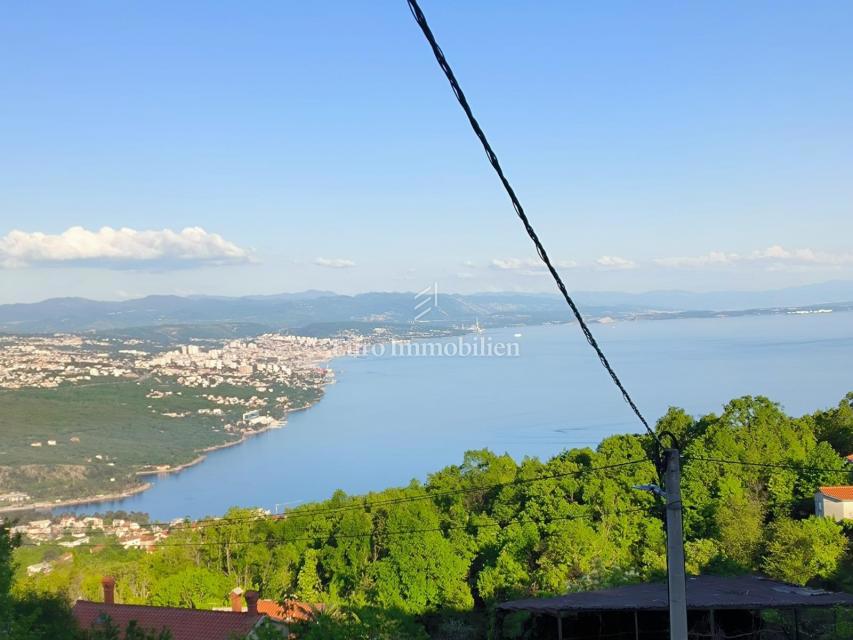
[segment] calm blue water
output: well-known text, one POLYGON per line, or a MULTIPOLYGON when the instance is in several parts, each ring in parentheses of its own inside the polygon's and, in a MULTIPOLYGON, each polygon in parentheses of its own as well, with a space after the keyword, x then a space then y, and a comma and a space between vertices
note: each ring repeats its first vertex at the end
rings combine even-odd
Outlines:
MULTIPOLYGON (((175 475, 158 478, 150 491, 121 501, 80 507, 83 512, 118 509, 145 511, 157 520, 221 514, 233 505, 275 507, 326 498, 337 489, 359 493, 407 483, 445 465, 460 462, 465 450, 485 447, 512 455, 548 457, 566 448, 595 444, 609 434, 639 431, 639 425, 573 324, 487 331, 485 336, 495 341, 520 341, 520 356, 513 358, 407 358, 390 356, 340 359, 333 364, 339 378, 315 408, 292 415, 286 428, 265 433, 241 445, 212 453, 204 463, 175 475)), ((853 312, 805 316, 773 316, 723 319, 652 321, 593 326, 594 331, 626 385, 650 421, 658 418, 672 404, 697 414, 720 410, 724 402, 741 394, 766 395, 782 403, 789 412, 799 414, 836 404, 853 386, 853 312)))

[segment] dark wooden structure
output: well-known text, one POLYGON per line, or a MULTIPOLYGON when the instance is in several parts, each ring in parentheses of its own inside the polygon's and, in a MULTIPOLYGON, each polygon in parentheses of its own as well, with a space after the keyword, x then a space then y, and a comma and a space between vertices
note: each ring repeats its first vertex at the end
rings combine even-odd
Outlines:
MULTIPOLYGON (((803 622, 804 612, 823 611, 822 628, 828 629, 826 637, 843 638, 845 620, 839 621, 839 613, 848 614, 853 610, 853 595, 803 587, 755 576, 726 577, 712 576, 688 577, 687 588, 689 639, 725 640, 733 637, 742 640, 762 640, 774 638, 797 640, 821 636, 802 633, 817 618, 811 614, 808 624, 803 622)), ((511 612, 526 612, 533 615, 534 636, 562 640, 600 640, 606 638, 616 640, 669 640, 667 584, 663 583, 645 583, 597 591, 573 593, 558 597, 529 599, 506 602, 497 606, 496 638, 503 638, 503 619, 511 612)))

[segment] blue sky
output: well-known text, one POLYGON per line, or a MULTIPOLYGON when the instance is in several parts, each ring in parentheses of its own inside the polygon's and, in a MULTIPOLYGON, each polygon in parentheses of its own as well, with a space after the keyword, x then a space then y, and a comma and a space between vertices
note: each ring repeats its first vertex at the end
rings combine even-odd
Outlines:
MULTIPOLYGON (((60 295, 117 298, 155 293, 252 294, 319 288, 349 293, 368 290, 419 290, 437 280, 443 290, 552 290, 526 238, 403 0, 359 3, 235 2, 208 3, 16 2, 4 6, 0 35, 0 302, 29 301, 60 295)), ((422 6, 539 233, 573 290, 724 289, 770 288, 853 276, 853 3, 716 3, 457 2, 424 0, 422 6)))

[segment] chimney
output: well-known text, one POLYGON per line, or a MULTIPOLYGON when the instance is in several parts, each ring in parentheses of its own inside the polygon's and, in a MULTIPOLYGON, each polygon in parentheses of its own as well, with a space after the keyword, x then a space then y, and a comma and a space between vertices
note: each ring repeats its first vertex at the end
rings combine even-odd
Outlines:
POLYGON ((115 603, 115 579, 110 576, 104 576, 101 581, 103 589, 104 604, 111 605, 115 603))
POLYGON ((246 600, 248 613, 252 615, 258 615, 258 605, 259 593, 256 591, 246 591, 245 594, 245 598, 246 600))
POLYGON ((232 612, 237 612, 239 613, 243 611, 242 600, 243 594, 243 590, 238 587, 231 591, 230 595, 231 607, 232 612))

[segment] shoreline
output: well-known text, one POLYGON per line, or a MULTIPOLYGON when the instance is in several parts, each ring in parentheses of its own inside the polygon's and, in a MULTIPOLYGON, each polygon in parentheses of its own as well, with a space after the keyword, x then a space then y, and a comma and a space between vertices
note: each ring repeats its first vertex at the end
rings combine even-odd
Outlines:
MULTIPOLYGON (((289 409, 276 424, 267 426, 257 430, 248 430, 241 433, 241 437, 235 440, 207 447, 199 450, 199 455, 185 463, 167 468, 142 470, 134 472, 137 477, 169 475, 183 471, 203 462, 211 452, 229 448, 242 444, 252 438, 272 430, 284 428, 291 413, 310 409, 323 399, 323 393, 314 401, 289 409)), ((52 512, 63 507, 77 507, 119 501, 142 493, 153 487, 152 482, 145 482, 120 492, 65 500, 57 502, 37 502, 28 504, 0 507, 0 514, 31 510, 52 512)))
POLYGON ((133 487, 122 492, 91 497, 65 500, 57 502, 39 502, 23 505, 9 506, 0 508, 0 513, 10 513, 33 510, 38 511, 52 511, 64 507, 75 506, 79 506, 104 502, 109 502, 128 498, 148 490, 153 486, 147 482, 143 484, 133 487))
MULTIPOLYGON (((305 411, 313 407, 323 399, 326 386, 337 383, 336 377, 320 386, 322 392, 316 400, 288 409, 277 423, 257 430, 248 430, 241 433, 241 437, 235 440, 214 445, 198 450, 199 455, 187 462, 166 468, 146 469, 135 471, 134 475, 138 477, 169 475, 179 473, 205 461, 209 453, 243 444, 251 438, 275 429, 284 428, 291 413, 305 411)), ((145 482, 120 492, 52 502, 39 502, 22 505, 0 507, 0 514, 31 510, 52 512, 63 507, 76 507, 120 501, 145 492, 154 485, 150 482, 145 482)), ((328 359, 322 359, 311 362, 312 366, 328 366, 334 361, 343 358, 358 357, 351 354, 344 354, 328 359)), ((428 340, 428 337, 419 337, 406 340, 428 340)), ((452 334, 440 336, 440 338, 451 337, 452 334)), ((459 335, 466 335, 471 332, 465 331, 459 335)))
POLYGON ((199 450, 199 455, 190 461, 174 466, 169 466, 153 469, 145 469, 135 472, 135 475, 140 477, 156 475, 157 476, 177 473, 194 466, 204 461, 209 453, 239 445, 251 438, 271 430, 283 428, 286 423, 286 415, 280 422, 274 425, 270 425, 258 430, 249 430, 243 431, 238 439, 203 448, 199 450))
MULTIPOLYGON (((288 409, 277 423, 257 430, 249 430, 242 432, 240 438, 197 450, 198 456, 184 463, 166 468, 144 469, 133 472, 136 477, 168 475, 182 472, 205 461, 209 453, 243 444, 251 438, 275 429, 284 428, 291 413, 308 410, 321 401, 325 395, 325 387, 338 381, 336 377, 320 386, 322 392, 316 400, 288 409)), ((31 510, 53 512, 64 507, 76 507, 120 501, 145 492, 154 485, 150 482, 145 482, 120 492, 52 502, 38 502, 22 505, 0 507, 0 514, 31 510)), ((317 367, 328 367, 332 362, 342 358, 359 357, 351 354, 343 354, 332 358, 315 360, 311 364, 317 367)), ((432 338, 424 337, 407 338, 406 341, 427 340, 432 338)), ((435 336, 439 339, 450 337, 457 334, 449 331, 448 335, 435 336)), ((470 331, 462 331, 458 335, 467 335, 470 331)))
MULTIPOLYGON (((25 506, 16 505, 12 508, 8 507, 0 508, 0 512, 19 511, 39 508, 56 511, 64 506, 85 505, 94 505, 111 501, 119 501, 139 494, 151 487, 151 486, 136 486, 129 490, 121 493, 68 500, 56 503, 42 501, 25 506)), ((186 463, 162 470, 149 470, 139 475, 148 475, 174 473, 204 461, 209 450, 231 447, 245 442, 252 436, 265 432, 271 428, 276 428, 277 425, 271 427, 267 426, 255 432, 248 434, 242 434, 238 439, 210 447, 206 450, 196 450, 196 457, 186 463)), ((302 411, 312 407, 325 397, 322 392, 317 398, 301 406, 287 410, 287 415, 292 411, 302 411)), ((354 356, 344 356, 331 359, 336 363, 335 369, 341 371, 340 367, 346 368, 346 363, 354 356)), ((127 508, 116 504, 115 508, 127 508)), ((838 314, 824 314, 830 317, 838 314)), ((325 390, 325 384, 321 388, 325 390)))

